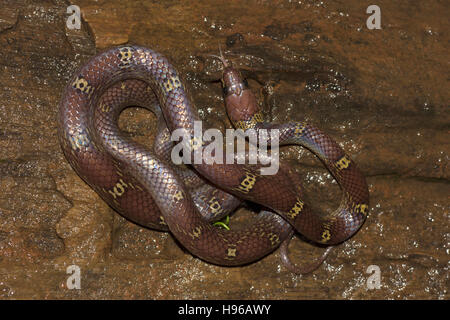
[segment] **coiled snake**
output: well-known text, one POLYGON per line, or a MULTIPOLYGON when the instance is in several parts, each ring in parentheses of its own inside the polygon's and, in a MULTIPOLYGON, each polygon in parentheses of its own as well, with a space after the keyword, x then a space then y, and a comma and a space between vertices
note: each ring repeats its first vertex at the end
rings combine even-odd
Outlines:
POLYGON ((77 71, 66 87, 61 100, 59 115, 60 140, 65 156, 78 174, 110 205, 124 216, 147 227, 170 231, 186 249, 196 256, 214 264, 233 266, 253 262, 268 254, 290 238, 294 229, 314 242, 330 245, 338 244, 353 235, 364 222, 368 211, 369 194, 365 179, 351 159, 334 140, 315 127, 301 122, 278 124, 264 122, 255 99, 239 72, 224 62, 223 80, 226 107, 229 117, 237 128, 278 129, 280 134, 280 145, 297 144, 306 147, 319 157, 338 182, 344 193, 339 209, 328 215, 314 213, 302 199, 300 185, 289 167, 282 165, 276 175, 260 175, 261 165, 216 163, 208 164, 204 161, 193 165, 195 172, 174 166, 170 160, 170 133, 177 129, 183 129, 189 135, 188 144, 193 149, 198 148, 194 134, 194 122, 200 119, 176 70, 161 54, 140 46, 122 46, 107 50, 93 57, 77 71), (149 150, 121 134, 117 124, 120 112, 128 106, 139 106, 152 110, 160 121, 154 150, 149 150), (237 230, 226 230, 213 226, 210 222, 221 218, 237 207, 243 199, 257 203, 265 208, 244 228, 237 230))

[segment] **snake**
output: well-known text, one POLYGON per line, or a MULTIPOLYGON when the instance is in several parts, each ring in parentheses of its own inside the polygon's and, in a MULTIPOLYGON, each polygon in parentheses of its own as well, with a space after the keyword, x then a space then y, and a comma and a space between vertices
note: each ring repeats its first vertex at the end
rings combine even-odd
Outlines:
POLYGON ((358 231, 366 219, 369 208, 369 192, 365 178, 349 155, 328 135, 316 127, 303 121, 295 121, 279 124, 265 121, 255 96, 240 72, 221 58, 223 64, 222 81, 226 111, 231 122, 238 130, 278 130, 280 145, 298 145, 306 148, 318 157, 337 181, 342 191, 342 197, 339 207, 331 213, 315 212, 302 198, 303 189, 292 167, 281 161, 277 174, 261 175, 262 164, 215 162, 200 161, 181 167, 173 164, 170 157, 173 146, 170 134, 181 129, 187 137, 181 143, 191 150, 208 147, 208 142, 199 141, 194 132, 195 122, 201 119, 181 76, 163 55, 151 49, 136 45, 124 45, 105 50, 92 57, 75 72, 62 93, 58 113, 59 139, 64 155, 77 174, 109 205, 123 216, 141 225, 154 229, 170 231, 180 244, 193 255, 209 263, 224 266, 238 266, 254 262, 269 254, 282 245, 282 258, 287 267, 295 273, 296 269, 286 256, 288 242, 296 231, 313 242, 331 247, 345 241, 358 231), (117 124, 121 111, 130 106, 143 107, 155 113, 158 121, 158 130, 153 149, 144 146, 123 133, 117 124), (210 222, 219 220, 237 208, 244 200, 260 205, 261 211, 242 227, 228 230, 215 226, 210 222))

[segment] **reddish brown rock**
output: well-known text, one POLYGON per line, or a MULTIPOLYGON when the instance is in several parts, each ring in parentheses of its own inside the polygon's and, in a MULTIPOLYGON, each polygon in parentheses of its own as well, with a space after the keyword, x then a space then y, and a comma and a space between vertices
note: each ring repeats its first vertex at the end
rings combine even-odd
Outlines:
MULTIPOLYGON (((78 298, 297 299, 301 298, 362 299, 448 299, 449 201, 449 128, 447 67, 448 19, 444 2, 377 1, 382 11, 382 30, 366 29, 366 6, 357 1, 302 1, 294 4, 289 1, 268 2, 216 1, 78 1, 83 19, 80 30, 66 29, 66 1, 39 2, 30 0, 6 0, 0 12, 0 102, 0 298, 78 298), (263 104, 264 114, 273 121, 307 120, 333 135, 367 175, 371 196, 370 217, 356 236, 334 250, 325 264, 312 275, 295 277, 281 265, 278 251, 247 267, 227 268, 208 264, 183 251, 170 235, 142 228, 118 216, 76 175, 64 158, 58 144, 56 123, 57 107, 62 91, 72 73, 98 50, 124 43, 135 43, 158 50, 168 57, 184 77, 202 118, 211 126, 228 127, 219 83, 220 63, 209 56, 218 53, 219 43, 227 58, 241 69, 263 104), (66 268, 74 263, 81 268, 81 290, 69 290, 66 268), (367 285, 369 265, 379 266, 381 274, 381 288, 371 290, 367 285)), ((317 160, 302 148, 284 148, 282 154, 304 177, 306 197, 317 209, 330 210, 338 205, 340 194, 338 186, 317 160)), ((121 118, 121 127, 141 142, 149 143, 155 130, 154 116, 132 109, 121 118)), ((297 239, 290 244, 291 256, 300 263, 306 263, 323 252, 297 239)))

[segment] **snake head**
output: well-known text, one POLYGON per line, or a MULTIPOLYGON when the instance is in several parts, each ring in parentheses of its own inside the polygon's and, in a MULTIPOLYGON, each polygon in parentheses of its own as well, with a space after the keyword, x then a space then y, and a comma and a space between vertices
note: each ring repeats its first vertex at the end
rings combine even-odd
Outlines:
POLYGON ((219 56, 215 56, 222 61, 224 67, 222 77, 222 83, 223 91, 227 113, 233 123, 239 121, 243 121, 251 119, 260 109, 255 96, 249 87, 247 80, 242 75, 240 71, 236 69, 230 64, 228 64, 222 54, 219 56))

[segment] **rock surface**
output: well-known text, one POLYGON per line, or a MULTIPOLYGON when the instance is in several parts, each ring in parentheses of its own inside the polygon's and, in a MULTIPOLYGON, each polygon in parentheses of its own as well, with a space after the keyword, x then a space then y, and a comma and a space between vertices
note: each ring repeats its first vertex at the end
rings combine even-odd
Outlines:
MULTIPOLYGON (((448 5, 441 1, 377 1, 382 13, 382 30, 369 30, 366 26, 366 7, 358 1, 227 1, 132 1, 77 1, 83 17, 80 30, 71 30, 66 27, 68 1, 3 0, 0 6, 0 150, 0 298, 54 298, 240 299, 448 299, 450 234, 449 227, 449 132, 450 128, 448 66, 448 5), (324 265, 311 275, 295 277, 282 266, 278 251, 257 262, 243 267, 229 268, 210 265, 185 253, 169 234, 141 228, 122 218, 110 208, 78 177, 65 160, 58 143, 56 121, 57 107, 63 88, 76 68, 101 49, 125 43, 134 43, 153 48, 167 56, 183 75, 203 119, 211 126, 228 128, 219 82, 220 64, 208 55, 217 54, 220 43, 228 58, 241 69, 260 98, 266 116, 276 122, 306 119, 331 134, 352 157, 367 176, 371 195, 370 217, 357 235, 335 249, 324 265), (79 265, 81 272, 81 290, 69 290, 66 269, 71 265, 79 265), (372 290, 368 284, 370 265, 378 266, 381 273, 381 288, 372 290)), ((292 162, 303 176, 308 200, 321 209, 330 210, 338 204, 340 191, 331 176, 309 152, 297 147, 283 148, 282 157, 292 162)), ((142 142, 151 141, 155 127, 154 118, 141 110, 129 109, 121 119, 121 127, 142 142)), ((322 250, 296 239, 290 245, 291 256, 305 264, 319 255, 322 250)), ((241 216, 251 214, 241 209, 241 216)))

